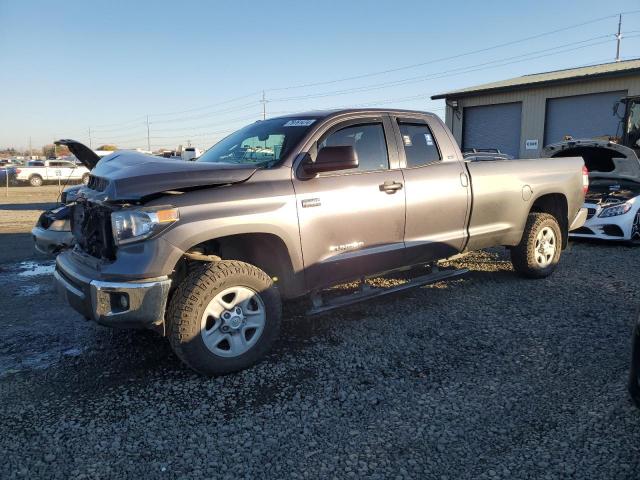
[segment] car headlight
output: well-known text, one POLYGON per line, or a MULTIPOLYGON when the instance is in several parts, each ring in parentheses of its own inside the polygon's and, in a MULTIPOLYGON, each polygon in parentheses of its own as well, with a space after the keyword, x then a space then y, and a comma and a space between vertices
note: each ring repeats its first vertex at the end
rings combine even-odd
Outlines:
POLYGON ((602 209, 598 216, 602 218, 615 216, 622 215, 628 212, 632 208, 632 204, 628 202, 623 203, 612 206, 606 207, 602 209))
POLYGON ((70 226, 70 222, 69 219, 57 219, 59 220, 54 220, 49 227, 50 232, 51 231, 69 231, 71 230, 70 226))
POLYGON ((167 206, 155 207, 135 209, 125 209, 111 213, 111 218, 113 237, 116 244, 121 245, 138 241, 145 239, 163 230, 173 223, 179 220, 179 213, 177 208, 167 206))

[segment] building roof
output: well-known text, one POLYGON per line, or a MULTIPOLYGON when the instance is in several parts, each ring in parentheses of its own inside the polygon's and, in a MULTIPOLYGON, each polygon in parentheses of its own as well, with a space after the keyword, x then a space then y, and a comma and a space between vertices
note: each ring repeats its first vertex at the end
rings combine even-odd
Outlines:
POLYGON ((448 98, 456 98, 481 94, 519 90, 561 83, 569 83, 581 80, 588 80, 596 78, 627 75, 640 72, 640 58, 631 60, 608 63, 582 67, 559 70, 521 76, 501 81, 483 84, 432 96, 432 100, 448 98))

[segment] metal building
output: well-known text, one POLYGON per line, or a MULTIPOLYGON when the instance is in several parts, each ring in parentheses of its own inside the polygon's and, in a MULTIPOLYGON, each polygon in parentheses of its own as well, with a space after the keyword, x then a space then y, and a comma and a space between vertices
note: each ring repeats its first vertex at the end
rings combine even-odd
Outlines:
POLYGON ((619 99, 626 96, 640 95, 640 59, 631 60, 522 76, 511 79, 476 86, 432 96, 433 100, 446 99, 446 122, 462 148, 497 148, 516 157, 529 158, 538 157, 544 145, 562 140, 567 135, 577 138, 593 138, 619 135, 619 118, 614 115, 614 106, 619 99))

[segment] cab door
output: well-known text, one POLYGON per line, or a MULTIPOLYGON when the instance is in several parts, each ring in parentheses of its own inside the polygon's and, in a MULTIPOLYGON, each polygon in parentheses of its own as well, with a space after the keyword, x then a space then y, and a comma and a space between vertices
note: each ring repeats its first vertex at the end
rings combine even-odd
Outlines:
POLYGON ((326 146, 354 146, 360 164, 355 169, 325 173, 310 179, 301 178, 295 165, 293 182, 295 191, 307 287, 310 291, 344 281, 392 269, 402 265, 404 253, 405 203, 404 180, 398 163, 393 130, 387 116, 369 116, 343 121, 327 127, 308 150, 313 160, 320 149, 326 146))
POLYGON ((445 258, 458 253, 464 248, 467 235, 466 227, 471 204, 469 180, 462 159, 458 158, 458 151, 444 126, 435 117, 418 116, 406 118, 394 117, 393 123, 398 141, 398 147, 405 184, 405 192, 407 205, 405 230, 406 264, 416 264, 445 258))

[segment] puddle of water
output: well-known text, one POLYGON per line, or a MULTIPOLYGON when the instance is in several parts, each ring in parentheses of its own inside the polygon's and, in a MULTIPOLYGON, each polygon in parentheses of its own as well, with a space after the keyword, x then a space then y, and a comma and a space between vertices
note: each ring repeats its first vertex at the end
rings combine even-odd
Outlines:
POLYGON ((17 275, 21 277, 28 277, 46 275, 52 274, 55 268, 54 262, 47 262, 46 264, 38 263, 30 261, 19 262, 18 267, 20 270, 17 275))

